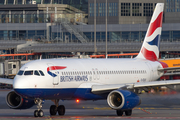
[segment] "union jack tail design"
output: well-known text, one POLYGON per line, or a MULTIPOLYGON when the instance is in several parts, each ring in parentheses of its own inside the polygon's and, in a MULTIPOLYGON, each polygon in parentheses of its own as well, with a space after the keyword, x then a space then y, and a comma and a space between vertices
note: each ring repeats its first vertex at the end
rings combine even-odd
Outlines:
POLYGON ((157 61, 159 57, 159 46, 161 34, 162 29, 162 25, 163 13, 164 3, 157 3, 157 4, 152 17, 146 34, 143 44, 139 53, 137 57, 136 58, 146 59, 149 60, 153 61, 157 61))

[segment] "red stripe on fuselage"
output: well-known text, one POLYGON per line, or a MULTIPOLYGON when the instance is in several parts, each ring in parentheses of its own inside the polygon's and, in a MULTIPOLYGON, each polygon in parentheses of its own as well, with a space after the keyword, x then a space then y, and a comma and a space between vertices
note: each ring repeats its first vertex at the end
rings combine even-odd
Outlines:
POLYGON ((68 67, 60 66, 51 66, 47 68, 47 71, 54 70, 58 70, 67 68, 68 67))
POLYGON ((141 52, 146 59, 152 61, 157 61, 158 59, 156 55, 153 51, 150 51, 143 47, 141 51, 141 52))
POLYGON ((151 23, 151 24, 147 34, 147 37, 151 36, 158 27, 162 27, 162 20, 163 16, 162 18, 163 13, 162 11, 153 23, 151 23))

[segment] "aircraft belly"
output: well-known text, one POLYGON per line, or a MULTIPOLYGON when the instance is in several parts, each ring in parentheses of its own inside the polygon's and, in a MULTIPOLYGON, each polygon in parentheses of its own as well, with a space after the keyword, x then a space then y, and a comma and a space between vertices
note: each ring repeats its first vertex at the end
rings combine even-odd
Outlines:
POLYGON ((23 97, 30 98, 35 99, 33 98, 49 99, 76 99, 91 100, 104 99, 106 98, 106 94, 105 96, 100 95, 96 95, 91 92, 91 88, 65 88, 61 89, 15 89, 15 91, 23 97))
POLYGON ((24 97, 32 98, 36 98, 49 99, 71 99, 75 92, 77 88, 73 88, 61 89, 52 89, 43 88, 39 89, 15 89, 15 91, 19 94, 24 97))

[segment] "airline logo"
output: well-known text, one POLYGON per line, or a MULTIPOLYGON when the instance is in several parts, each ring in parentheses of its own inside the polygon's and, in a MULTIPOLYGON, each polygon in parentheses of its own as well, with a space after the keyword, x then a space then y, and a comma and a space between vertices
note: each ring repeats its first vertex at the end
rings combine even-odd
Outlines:
POLYGON ((62 66, 51 66, 47 68, 47 73, 53 77, 54 77, 58 76, 56 74, 51 72, 53 70, 61 70, 66 68, 68 67, 62 66))
POLYGON ((150 25, 147 32, 145 39, 146 43, 143 46, 141 50, 141 52, 146 59, 149 60, 153 61, 157 61, 159 56, 159 45, 161 33, 162 26, 163 12, 160 12, 158 16, 156 13, 152 19, 154 19, 154 21, 150 23, 150 25))

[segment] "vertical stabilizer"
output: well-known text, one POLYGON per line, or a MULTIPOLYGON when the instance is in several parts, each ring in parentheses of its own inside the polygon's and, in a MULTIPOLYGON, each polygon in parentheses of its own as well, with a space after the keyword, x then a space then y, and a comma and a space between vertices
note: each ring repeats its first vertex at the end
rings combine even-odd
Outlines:
POLYGON ((145 38, 140 51, 137 57, 136 58, 146 59, 149 60, 153 61, 157 61, 159 57, 159 46, 161 34, 162 29, 162 25, 163 13, 164 3, 157 3, 152 17, 146 34, 145 38))

